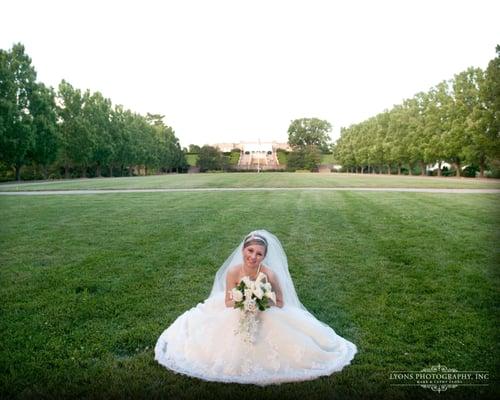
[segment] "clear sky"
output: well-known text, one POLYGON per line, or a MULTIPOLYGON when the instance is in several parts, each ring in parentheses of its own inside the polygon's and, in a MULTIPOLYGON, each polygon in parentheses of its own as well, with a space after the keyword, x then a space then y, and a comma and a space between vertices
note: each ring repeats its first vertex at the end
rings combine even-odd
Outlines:
POLYGON ((100 92, 117 104, 143 114, 147 112, 164 114, 166 123, 174 128, 182 146, 246 140, 287 140, 287 129, 291 120, 304 117, 316 117, 328 120, 333 126, 332 139, 338 138, 340 128, 370 117, 472 66, 486 68, 488 61, 495 57, 495 46, 500 43, 500 0, 401 0, 397 1, 271 0, 166 0, 105 1, 4 0, 1 5, 0 48, 9 49, 16 42, 23 42, 41 81, 55 88, 63 78, 77 88, 100 92))

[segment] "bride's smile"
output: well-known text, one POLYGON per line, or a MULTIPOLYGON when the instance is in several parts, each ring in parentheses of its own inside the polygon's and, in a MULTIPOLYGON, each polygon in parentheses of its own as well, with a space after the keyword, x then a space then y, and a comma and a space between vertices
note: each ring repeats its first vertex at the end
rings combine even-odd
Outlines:
POLYGON ((244 269, 246 273, 255 274, 255 271, 263 260, 265 256, 265 247, 257 244, 253 244, 243 249, 244 261, 244 269))

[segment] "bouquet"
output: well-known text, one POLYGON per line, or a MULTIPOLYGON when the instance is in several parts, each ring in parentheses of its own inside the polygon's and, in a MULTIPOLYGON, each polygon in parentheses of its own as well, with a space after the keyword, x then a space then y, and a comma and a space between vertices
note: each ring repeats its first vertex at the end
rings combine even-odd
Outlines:
POLYGON ((255 281, 250 280, 247 276, 242 278, 238 285, 231 291, 232 297, 235 302, 234 308, 239 308, 241 311, 240 315, 239 326, 235 333, 240 333, 244 335, 244 341, 252 344, 255 340, 255 336, 258 328, 257 311, 264 311, 270 307, 269 299, 276 303, 276 295, 272 290, 272 286, 268 281, 266 275, 260 271, 255 281))

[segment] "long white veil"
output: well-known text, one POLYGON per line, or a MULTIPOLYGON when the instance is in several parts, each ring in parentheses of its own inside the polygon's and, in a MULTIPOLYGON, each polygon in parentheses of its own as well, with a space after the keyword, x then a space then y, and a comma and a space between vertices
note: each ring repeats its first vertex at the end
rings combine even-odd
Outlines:
MULTIPOLYGON (((267 240, 268 246, 266 256, 263 261, 263 264, 274 272, 278 280, 282 292, 284 305, 300 308, 306 310, 299 300, 292 280, 288 268, 288 264, 286 255, 280 242, 276 236, 265 230, 257 230, 252 232, 262 236, 267 240)), ((243 257, 242 252, 244 241, 244 239, 226 260, 216 273, 212 290, 209 297, 219 295, 225 291, 226 277, 228 270, 232 267, 243 262, 243 257)))

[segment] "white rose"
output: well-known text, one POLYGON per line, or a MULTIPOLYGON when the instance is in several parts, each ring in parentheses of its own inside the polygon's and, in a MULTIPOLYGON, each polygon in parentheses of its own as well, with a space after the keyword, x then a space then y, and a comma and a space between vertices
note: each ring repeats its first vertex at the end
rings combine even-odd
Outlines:
POLYGON ((233 288, 232 291, 232 297, 235 302, 241 302, 239 301, 243 300, 243 296, 242 292, 235 288, 233 288))
POLYGON ((255 312, 257 309, 255 300, 251 300, 249 301, 245 301, 244 306, 245 310, 251 312, 255 312))
POLYGON ((272 287, 270 283, 268 282, 266 282, 266 283, 262 285, 263 289, 266 291, 271 291, 272 289, 272 287))

